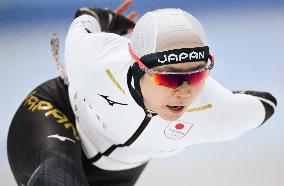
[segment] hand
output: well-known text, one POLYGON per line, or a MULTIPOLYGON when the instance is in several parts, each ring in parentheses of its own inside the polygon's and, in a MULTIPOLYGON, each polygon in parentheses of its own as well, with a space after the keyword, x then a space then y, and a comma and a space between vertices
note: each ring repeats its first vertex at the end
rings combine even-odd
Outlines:
POLYGON ((102 31, 106 32, 115 33, 120 35, 124 35, 128 33, 129 32, 131 32, 135 25, 134 18, 136 17, 137 13, 134 11, 130 13, 126 16, 120 15, 132 4, 132 0, 125 0, 114 12, 110 10, 106 9, 94 8, 81 8, 76 12, 75 17, 75 18, 81 15, 86 14, 93 16, 99 21, 101 28, 102 31))
MULTIPOLYGON (((128 7, 132 5, 132 0, 125 0, 115 11, 116 15, 117 13, 118 15, 123 13, 128 7)), ((137 12, 135 11, 130 12, 127 16, 127 19, 133 22, 134 24, 134 25, 131 29, 130 27, 127 32, 130 33, 128 32, 132 32, 135 25, 134 18, 135 19, 137 15, 137 12)))

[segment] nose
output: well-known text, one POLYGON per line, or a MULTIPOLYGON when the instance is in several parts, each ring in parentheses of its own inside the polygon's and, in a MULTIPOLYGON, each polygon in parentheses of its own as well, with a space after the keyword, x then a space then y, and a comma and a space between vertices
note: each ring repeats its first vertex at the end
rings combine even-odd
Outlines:
POLYGON ((179 98, 186 98, 191 96, 191 88, 188 81, 184 81, 178 88, 174 90, 174 97, 179 98))

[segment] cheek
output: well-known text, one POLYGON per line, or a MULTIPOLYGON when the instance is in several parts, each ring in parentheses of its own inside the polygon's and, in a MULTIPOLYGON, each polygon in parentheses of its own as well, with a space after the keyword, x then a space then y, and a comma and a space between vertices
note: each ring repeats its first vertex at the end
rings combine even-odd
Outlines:
POLYGON ((163 104, 167 99, 168 94, 169 96, 169 91, 165 88, 162 86, 157 85, 152 83, 149 77, 148 77, 144 75, 141 79, 140 82, 141 91, 143 96, 145 106, 150 109, 151 108, 155 108, 163 104))
POLYGON ((195 98, 199 96, 203 89, 205 84, 205 80, 204 82, 198 85, 193 88, 192 89, 192 97, 195 98))

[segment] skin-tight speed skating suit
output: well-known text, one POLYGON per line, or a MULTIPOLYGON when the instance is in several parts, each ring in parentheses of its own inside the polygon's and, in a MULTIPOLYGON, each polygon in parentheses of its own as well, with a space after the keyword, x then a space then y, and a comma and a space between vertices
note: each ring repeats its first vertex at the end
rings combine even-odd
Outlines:
POLYGON ((13 119, 9 130, 8 141, 8 155, 11 168, 18 185, 25 186, 46 185, 59 186, 85 186, 89 185, 100 186, 129 186, 134 184, 149 160, 155 157, 166 157, 179 153, 194 144, 209 142, 215 142, 233 139, 263 124, 274 112, 276 105, 276 99, 270 94, 265 92, 247 91, 230 92, 211 77, 206 78, 205 86, 200 95, 186 111, 184 115, 176 121, 165 121, 155 113, 143 108, 133 86, 133 78, 131 70, 131 61, 127 46, 130 40, 114 33, 101 32, 101 25, 94 16, 83 14, 76 17, 71 25, 66 39, 65 56, 69 85, 65 85, 63 81, 59 78, 52 79, 35 88, 26 98, 20 106, 13 119))

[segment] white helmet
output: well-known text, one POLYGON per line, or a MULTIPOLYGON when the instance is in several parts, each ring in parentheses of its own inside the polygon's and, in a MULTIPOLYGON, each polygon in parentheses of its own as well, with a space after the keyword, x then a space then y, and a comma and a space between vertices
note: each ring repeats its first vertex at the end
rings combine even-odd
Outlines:
POLYGON ((190 14, 180 9, 168 8, 164 9, 160 9, 149 12, 142 16, 137 22, 132 34, 131 39, 131 45, 134 52, 139 58, 147 54, 168 50, 182 48, 189 48, 207 46, 207 38, 205 34, 204 30, 202 26, 198 20, 190 14))

